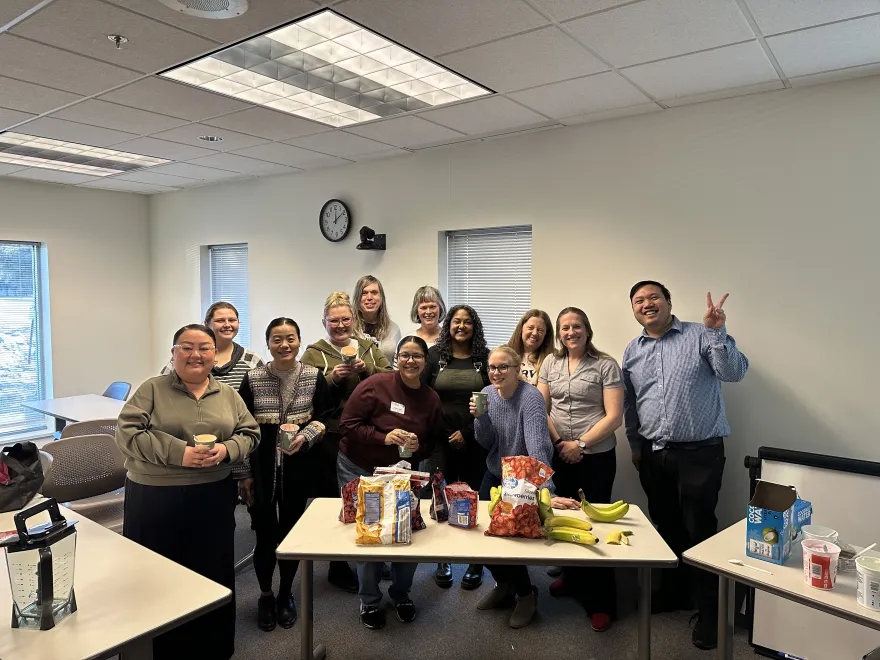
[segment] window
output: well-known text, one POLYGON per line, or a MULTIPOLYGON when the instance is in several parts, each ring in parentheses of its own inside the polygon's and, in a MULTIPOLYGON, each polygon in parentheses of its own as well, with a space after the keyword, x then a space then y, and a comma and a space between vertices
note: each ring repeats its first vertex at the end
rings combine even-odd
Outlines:
POLYGON ((44 399, 44 380, 40 288, 40 244, 17 242, 0 242, 0 437, 10 434, 45 429, 46 421, 44 414, 22 407, 23 401, 44 399))
POLYGON ((507 343, 522 315, 531 308, 532 236, 531 226, 518 226, 476 230, 450 231, 445 233, 446 260, 445 297, 448 307, 458 304, 468 304, 477 311, 483 324, 486 341, 490 348, 507 343))
POLYGON ((251 336, 249 307, 248 250, 247 244, 230 244, 209 246, 210 294, 209 305, 218 301, 226 301, 235 306, 239 314, 239 332, 236 338, 236 342, 249 349, 251 336))

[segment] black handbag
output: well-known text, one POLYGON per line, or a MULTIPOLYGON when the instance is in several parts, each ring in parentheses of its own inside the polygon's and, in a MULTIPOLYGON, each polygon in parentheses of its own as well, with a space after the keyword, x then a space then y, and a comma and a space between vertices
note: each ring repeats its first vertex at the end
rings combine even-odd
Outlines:
POLYGON ((10 481, 6 484, 0 484, 0 512, 8 512, 20 510, 38 493, 44 483, 44 476, 37 446, 33 442, 15 443, 10 447, 4 447, 0 455, 0 463, 7 465, 10 481))

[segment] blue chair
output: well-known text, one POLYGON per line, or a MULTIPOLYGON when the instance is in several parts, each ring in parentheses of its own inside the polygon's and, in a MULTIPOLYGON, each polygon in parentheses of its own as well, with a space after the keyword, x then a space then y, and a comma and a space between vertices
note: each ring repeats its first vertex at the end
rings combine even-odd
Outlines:
POLYGON ((126 400, 131 388, 130 384, 126 382, 117 381, 110 384, 103 393, 103 396, 114 399, 123 401, 126 400))

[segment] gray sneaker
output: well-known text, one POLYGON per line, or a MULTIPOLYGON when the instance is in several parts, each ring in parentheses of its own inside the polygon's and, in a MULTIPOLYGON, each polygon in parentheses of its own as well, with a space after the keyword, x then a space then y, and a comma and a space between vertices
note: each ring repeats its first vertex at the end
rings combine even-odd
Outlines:
POLYGON ((522 628, 530 623, 536 611, 537 588, 533 586, 531 594, 523 597, 517 597, 517 602, 513 612, 509 621, 510 628, 522 628))
POLYGON ((512 585, 499 583, 496 583, 495 587, 478 602, 477 607, 478 610, 488 610, 503 607, 508 607, 514 604, 515 598, 515 594, 512 585))

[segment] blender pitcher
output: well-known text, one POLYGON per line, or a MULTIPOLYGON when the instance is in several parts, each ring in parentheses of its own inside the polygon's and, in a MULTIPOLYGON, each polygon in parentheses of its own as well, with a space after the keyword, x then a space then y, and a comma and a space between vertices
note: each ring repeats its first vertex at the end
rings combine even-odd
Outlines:
POLYGON ((56 500, 48 499, 14 516, 17 535, 5 540, 0 544, 5 550, 13 602, 12 627, 45 630, 53 629, 54 625, 77 610, 73 587, 76 545, 75 521, 67 521, 60 513, 56 500), (43 511, 49 511, 50 522, 26 528, 26 520, 43 511))

